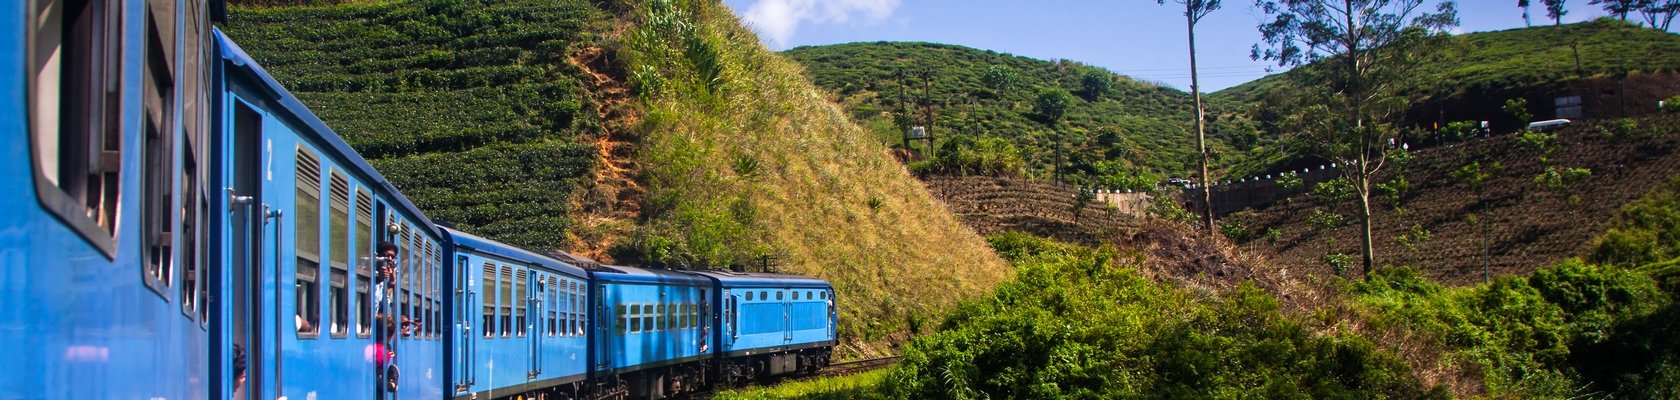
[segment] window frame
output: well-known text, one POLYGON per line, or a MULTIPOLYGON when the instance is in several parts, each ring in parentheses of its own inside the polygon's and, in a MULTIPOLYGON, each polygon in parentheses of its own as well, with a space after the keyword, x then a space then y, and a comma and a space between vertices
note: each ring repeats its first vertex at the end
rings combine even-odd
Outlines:
POLYGON ((487 339, 495 339, 497 331, 495 325, 498 319, 497 314, 498 307, 496 298, 497 282, 497 271, 496 264, 491 261, 485 261, 481 268, 483 286, 480 291, 484 295, 481 300, 483 307, 481 315, 483 336, 487 339))
POLYGON ((351 181, 344 171, 337 167, 329 169, 327 176, 328 192, 326 205, 327 215, 328 258, 327 300, 331 302, 329 333, 332 338, 345 338, 349 336, 351 322, 350 307, 351 296, 350 287, 351 249, 355 248, 350 233, 352 222, 350 199, 351 193, 351 181), (342 226, 338 226, 335 218, 342 218, 342 226))
POLYGON ((313 339, 318 337, 320 333, 321 270, 320 223, 322 204, 322 165, 319 157, 314 151, 300 143, 295 146, 294 171, 293 235, 294 271, 293 301, 294 315, 302 318, 311 325, 309 330, 304 330, 294 322, 294 331, 299 339, 313 339), (313 227, 315 249, 311 252, 306 252, 304 247, 305 229, 306 223, 313 227), (307 190, 312 190, 314 198, 313 218, 306 218, 304 200, 307 190), (312 160, 315 180, 305 185, 303 172, 307 171, 304 167, 303 160, 312 160), (303 266, 306 261, 313 263, 313 275, 304 271, 303 266))
POLYGON ((124 192, 120 186, 124 175, 122 159, 127 146, 122 135, 119 94, 105 90, 123 74, 123 8, 111 5, 91 11, 97 21, 88 25, 92 32, 79 32, 90 38, 89 49, 72 55, 55 57, 44 56, 73 53, 64 49, 70 45, 63 32, 76 22, 63 20, 65 4, 54 0, 30 0, 27 5, 28 21, 46 21, 42 29, 25 29, 26 100, 30 162, 37 199, 41 206, 110 260, 115 260, 121 224, 118 212, 124 192), (88 133, 67 153, 63 141, 68 135, 62 122, 66 120, 86 121, 80 128, 88 133), (67 92, 94 93, 78 105, 88 109, 67 111, 60 108, 67 92), (99 176, 98 194, 75 196, 66 187, 86 186, 90 174, 99 176), (85 170, 65 171, 60 164, 66 163, 65 153, 82 155, 81 161, 91 165, 85 170), (82 87, 67 84, 66 75, 94 76, 82 87), (74 61, 67 63, 64 58, 79 56, 91 59, 82 71, 74 61), (89 210, 84 203, 96 198, 99 207, 89 210), (59 31, 58 35, 43 35, 53 30, 59 31), (42 41, 56 39, 50 46, 42 41), (100 217, 88 217, 90 211, 100 217), (54 18, 42 19, 43 13, 54 18))
POLYGON ((373 212, 374 206, 371 192, 364 186, 356 184, 354 203, 355 215, 351 225, 354 232, 351 237, 351 246, 358 254, 352 259, 356 264, 355 269, 356 279, 354 293, 354 299, 358 312, 356 319, 356 337, 361 338, 370 338, 376 323, 374 305, 372 300, 373 282, 373 268, 376 263, 373 258, 373 250, 377 245, 373 230, 373 212))

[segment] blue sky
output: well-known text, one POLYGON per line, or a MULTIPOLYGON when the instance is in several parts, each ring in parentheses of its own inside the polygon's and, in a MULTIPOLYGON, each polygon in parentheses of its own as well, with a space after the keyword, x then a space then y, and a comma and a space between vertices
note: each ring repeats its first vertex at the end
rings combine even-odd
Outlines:
MULTIPOLYGON (((1153 0, 1076 0, 1010 1, 996 0, 724 0, 772 49, 865 41, 920 41, 955 44, 1041 59, 1070 59, 1106 68, 1114 72, 1187 90, 1190 85, 1185 29, 1182 7, 1170 1, 1160 6, 1153 0)), ((1250 48, 1260 39, 1255 29, 1262 17, 1251 0, 1225 0, 1222 8, 1199 22, 1197 32, 1198 58, 1203 92, 1211 92, 1265 76, 1270 63, 1249 60, 1250 48)), ((1459 0, 1460 32, 1494 31, 1525 26, 1515 0, 1459 0)), ((1564 22, 1576 22, 1604 15, 1604 11, 1581 0, 1571 0, 1564 22)), ((1532 8, 1534 24, 1550 24, 1542 8, 1532 8)))

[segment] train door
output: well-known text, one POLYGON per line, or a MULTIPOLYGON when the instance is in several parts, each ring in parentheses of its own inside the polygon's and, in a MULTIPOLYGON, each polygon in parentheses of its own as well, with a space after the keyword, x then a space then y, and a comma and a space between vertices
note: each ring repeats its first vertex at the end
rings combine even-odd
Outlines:
POLYGON ((781 303, 782 317, 782 332, 784 335, 784 343, 790 343, 792 339, 793 324, 792 320, 793 310, 793 301, 789 300, 784 300, 784 294, 791 294, 791 288, 777 291, 777 300, 781 303))
POLYGON ((545 304, 541 299, 545 298, 545 277, 533 269, 530 273, 530 279, 522 283, 530 287, 530 295, 524 299, 528 310, 525 314, 527 323, 519 329, 525 329, 528 339, 528 363, 527 380, 534 379, 542 374, 542 339, 545 332, 539 327, 544 326, 542 322, 546 313, 543 308, 545 304))
MULTIPOLYGON (((463 393, 472 386, 472 351, 475 341, 472 336, 475 317, 479 315, 471 307, 473 298, 476 294, 475 285, 476 280, 472 279, 469 258, 466 254, 458 254, 455 273, 454 314, 457 318, 455 329, 457 333, 454 358, 456 362, 452 367, 456 370, 452 376, 456 378, 454 385, 455 393, 463 393)), ((455 252, 459 253, 464 250, 458 247, 455 252)))
POLYGON ((233 141, 229 160, 231 169, 229 195, 227 235, 230 244, 229 265, 231 291, 230 318, 218 327, 225 330, 232 344, 226 357, 231 363, 227 369, 230 397, 241 400, 268 397, 261 394, 273 390, 266 367, 269 356, 279 356, 264 353, 262 306, 262 277, 266 204, 262 200, 263 138, 261 132, 262 119, 257 111, 236 99, 233 103, 233 141))

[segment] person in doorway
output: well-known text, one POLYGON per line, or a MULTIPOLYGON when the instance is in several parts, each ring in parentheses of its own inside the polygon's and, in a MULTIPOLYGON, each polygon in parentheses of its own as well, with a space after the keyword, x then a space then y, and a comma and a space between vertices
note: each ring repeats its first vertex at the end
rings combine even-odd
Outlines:
POLYGON ((243 347, 239 344, 233 344, 233 355, 232 361, 233 375, 233 389, 231 398, 236 399, 246 399, 244 391, 246 376, 246 355, 243 347))

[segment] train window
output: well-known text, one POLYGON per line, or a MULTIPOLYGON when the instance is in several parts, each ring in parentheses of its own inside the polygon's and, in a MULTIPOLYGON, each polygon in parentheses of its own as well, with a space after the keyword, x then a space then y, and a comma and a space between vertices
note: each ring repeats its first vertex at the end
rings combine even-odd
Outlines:
POLYGON ((500 286, 500 299, 501 308, 499 313, 500 317, 501 337, 511 337, 513 328, 512 319, 512 307, 514 300, 512 293, 512 271, 511 267, 507 265, 503 265, 500 286))
POLYGON ((615 306, 613 316, 615 331, 619 336, 628 333, 627 326, 627 305, 620 304, 615 306))
POLYGON ((110 257, 116 257, 115 231, 122 176, 123 142, 118 121, 121 117, 116 91, 124 86, 116 84, 121 79, 122 17, 119 2, 59 0, 33 2, 28 30, 29 116, 37 194, 44 207, 110 257))
POLYGON ((629 323, 629 333, 637 333, 642 331, 641 304, 631 304, 628 315, 629 323))
POLYGON ((329 290, 328 298, 332 315, 330 331, 334 337, 342 337, 349 332, 349 313, 348 272, 350 256, 349 225, 349 183, 340 171, 334 171, 330 174, 329 185, 329 224, 328 229, 330 241, 329 256, 330 263, 329 290))
POLYGON ((572 282, 572 290, 569 296, 573 312, 571 320, 572 324, 572 331, 574 336, 583 336, 585 324, 584 322, 585 314, 585 297, 583 293, 584 285, 580 282, 572 282))
POLYGON ((754 292, 750 291, 746 292, 746 301, 750 301, 754 300, 754 292))
POLYGON ((560 283, 557 279, 550 277, 546 288, 546 293, 547 331, 547 335, 551 337, 556 336, 558 329, 558 321, 559 309, 562 305, 558 301, 558 291, 563 290, 561 286, 556 286, 560 283))
POLYGON ((766 291, 761 291, 760 290, 759 295, 760 300, 765 301, 769 300, 769 298, 766 291))
POLYGON ((201 312, 200 293, 204 292, 204 270, 201 266, 206 263, 208 255, 207 249, 203 244, 208 243, 206 231, 201 228, 208 213, 208 201, 205 195, 202 177, 199 171, 200 148, 204 142, 201 129, 193 129, 186 132, 186 145, 181 153, 182 170, 179 177, 181 198, 180 209, 181 254, 179 263, 182 269, 183 282, 180 286, 182 312, 191 320, 196 316, 200 316, 200 321, 207 321, 202 316, 208 315, 201 312))
POLYGON ((663 331, 671 328, 671 323, 672 309, 666 304, 659 304, 657 308, 658 312, 656 316, 658 329, 663 331))
POLYGON ((527 307, 529 302, 527 280, 527 271, 523 269, 517 270, 515 289, 517 294, 514 298, 515 320, 515 335, 519 337, 524 337, 529 329, 527 322, 527 307))
POLYGON ((779 300, 783 300, 784 296, 784 291, 777 291, 776 294, 776 299, 779 300))
POLYGON ((495 292, 497 271, 493 263, 487 262, 483 266, 482 276, 483 282, 481 289, 483 297, 482 301, 483 307, 483 324, 481 329, 485 338, 490 338, 494 337, 495 328, 496 312, 495 292))
POLYGON ((318 332, 319 317, 320 211, 321 170, 315 154, 300 145, 296 151, 295 213, 293 219, 295 227, 295 258, 294 313, 297 332, 310 334, 318 332))
POLYGON ((199 164, 207 162, 207 115, 203 112, 208 102, 208 96, 204 90, 207 77, 202 67, 208 55, 201 44, 209 42, 203 36, 209 19, 203 17, 197 2, 189 2, 184 14, 186 22, 183 27, 185 49, 182 84, 182 122, 184 141, 181 179, 182 183, 181 228, 183 259, 183 310, 189 312, 196 308, 200 323, 207 328, 208 308, 204 302, 208 297, 207 272, 205 267, 209 262, 209 236, 206 227, 209 220, 207 173, 199 164))
POLYGON ((372 278, 372 248, 377 245, 371 240, 372 234, 372 201, 371 196, 367 190, 359 187, 356 192, 356 212, 355 239, 352 245, 357 253, 355 259, 357 275, 355 300, 358 308, 357 333, 359 337, 368 337, 371 333, 371 329, 373 321, 373 306, 370 294, 372 278))
POLYGON ((654 307, 651 303, 643 306, 642 321, 642 325, 645 331, 651 331, 655 330, 654 323, 655 325, 655 318, 654 307))
POLYGON ((143 147, 141 214, 142 238, 147 285, 166 299, 173 275, 174 254, 173 231, 174 187, 172 182, 175 171, 173 160, 175 140, 173 101, 173 71, 169 65, 172 59, 164 51, 162 34, 173 31, 161 29, 157 20, 149 11, 146 16, 146 32, 142 104, 143 110, 141 123, 143 147))
POLYGON ((410 311, 413 277, 412 264, 411 237, 406 223, 398 223, 396 232, 398 243, 397 268, 398 292, 392 294, 397 296, 397 313, 400 317, 396 322, 400 336, 405 338, 411 334, 408 324, 411 320, 411 309, 410 311))
POLYGON ((421 292, 424 298, 420 307, 422 311, 417 318, 421 321, 419 329, 425 337, 431 338, 433 334, 432 302, 435 295, 435 282, 436 276, 434 272, 436 261, 435 249, 431 240, 424 241, 425 247, 423 254, 424 285, 421 292))

